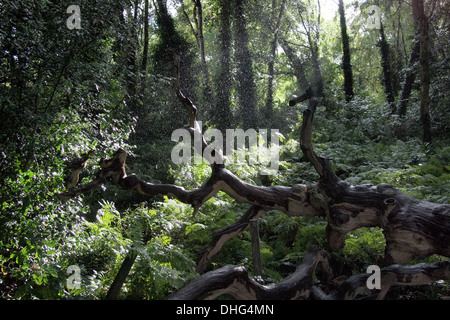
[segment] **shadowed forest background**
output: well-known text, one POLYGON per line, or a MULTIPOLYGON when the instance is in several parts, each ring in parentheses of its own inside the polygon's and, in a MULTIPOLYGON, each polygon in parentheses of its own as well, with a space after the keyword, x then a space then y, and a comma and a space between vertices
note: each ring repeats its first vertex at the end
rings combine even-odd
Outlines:
MULTIPOLYGON (((450 204, 450 71, 450 2, 443 0, 339 0, 144 0, 66 1, 32 0, 28 1, 1 1, 0 6, 0 257, 0 297, 4 299, 104 299, 125 258, 133 251, 137 257, 119 294, 119 299, 163 299, 199 275, 195 270, 198 254, 211 240, 213 232, 234 222, 246 212, 249 204, 240 204, 222 191, 207 201, 193 217, 193 207, 167 197, 148 197, 108 185, 63 203, 55 196, 66 188, 69 172, 84 153, 92 157, 81 174, 79 184, 90 182, 99 168, 98 159, 110 157, 120 147, 128 153, 127 170, 150 182, 175 184, 189 190, 199 187, 212 172, 207 162, 175 165, 171 160, 173 130, 187 126, 186 112, 175 94, 173 57, 168 48, 180 54, 182 89, 198 108, 198 118, 206 128, 276 129, 280 130, 279 169, 275 175, 260 175, 258 165, 232 164, 226 167, 243 181, 259 186, 313 184, 319 177, 301 153, 299 138, 304 104, 289 106, 288 101, 311 87, 319 97, 312 138, 316 152, 328 158, 337 177, 353 185, 386 183, 418 199, 445 204, 450 204), (67 287, 68 268, 74 264, 81 269, 81 285, 76 288, 67 287), (73 4, 80 6, 81 29, 67 28, 72 14, 65 11, 73 4), (374 4, 380 9, 380 24, 374 27, 375 14, 366 10, 374 4)), ((291 217, 273 210, 259 218, 262 271, 258 278, 264 284, 276 283, 292 273, 312 244, 327 250, 324 219, 317 217, 291 217)), ((361 228, 347 235, 344 247, 328 257, 343 276, 366 272, 367 265, 380 264, 383 258, 385 241, 381 228, 361 228)), ((230 264, 244 266, 254 276, 250 230, 228 241, 207 266, 209 271, 230 264)), ((449 282, 439 281, 429 285, 393 288, 386 299, 439 299, 450 296, 449 282)), ((435 254, 425 260, 414 260, 411 264, 449 259, 435 254)), ((256 150, 241 150, 247 156, 256 150)))

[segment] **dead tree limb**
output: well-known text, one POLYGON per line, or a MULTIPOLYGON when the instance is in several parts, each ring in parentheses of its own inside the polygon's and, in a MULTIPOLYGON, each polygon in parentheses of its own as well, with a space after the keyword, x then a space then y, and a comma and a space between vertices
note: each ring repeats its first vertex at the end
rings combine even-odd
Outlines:
MULTIPOLYGON (((249 211, 236 223, 221 230, 215 234, 211 243, 202 253, 199 260, 198 270, 203 270, 210 258, 217 253, 227 240, 245 230, 251 218, 259 217, 264 211, 278 210, 292 216, 323 216, 327 221, 327 240, 329 249, 334 250, 344 247, 345 234, 358 228, 376 226, 382 228, 386 241, 384 265, 388 266, 395 263, 405 263, 416 257, 423 258, 436 253, 450 258, 450 205, 432 203, 413 198, 386 184, 353 186, 338 178, 325 158, 317 156, 313 149, 311 138, 313 119, 318 103, 316 95, 309 89, 306 93, 291 101, 290 105, 309 100, 309 107, 304 111, 300 142, 301 148, 306 158, 313 166, 320 177, 318 183, 313 185, 276 186, 264 187, 251 185, 242 181, 224 167, 223 162, 219 164, 207 158, 213 169, 210 177, 201 187, 190 191, 179 186, 168 184, 154 184, 144 181, 134 174, 126 175, 125 165, 127 153, 120 148, 110 159, 100 161, 101 168, 92 182, 68 190, 57 195, 60 200, 65 201, 82 194, 87 193, 109 181, 121 189, 134 191, 149 196, 166 195, 192 205, 195 213, 204 202, 215 195, 218 191, 223 191, 239 202, 251 204, 249 211)), ((243 270, 230 267, 201 279, 209 279, 214 282, 214 278, 221 273, 226 279, 225 287, 243 290, 242 293, 234 293, 236 297, 251 297, 264 298, 283 288, 293 294, 276 293, 281 297, 307 297, 311 290, 319 292, 308 284, 302 292, 292 293, 292 288, 283 285, 273 288, 263 287, 250 281, 243 270), (247 284, 251 287, 242 287, 242 282, 247 284)), ((173 51, 176 71, 176 94, 189 113, 189 125, 192 133, 202 133, 196 120, 197 108, 181 91, 178 56, 173 51)), ((207 145, 202 135, 202 150, 196 150, 202 155, 207 145)), ((306 258, 305 264, 310 263, 312 258, 306 258)), ((302 272, 302 279, 307 279, 302 272)), ((411 275, 414 270, 408 270, 411 275)))
POLYGON ((203 203, 221 190, 240 202, 248 203, 260 207, 264 210, 279 210, 291 216, 325 216, 328 222, 327 231, 327 239, 330 250, 338 249, 344 246, 344 237, 349 232, 362 227, 378 226, 382 228, 386 239, 385 265, 396 263, 404 263, 415 257, 426 257, 434 253, 450 257, 450 205, 431 203, 413 198, 395 189, 387 184, 352 186, 341 180, 334 174, 325 158, 317 157, 312 149, 308 135, 313 113, 308 108, 305 112, 307 122, 302 131, 302 148, 322 178, 317 185, 295 185, 291 187, 279 186, 263 187, 251 185, 242 181, 224 167, 216 167, 211 176, 200 188, 190 191, 176 185, 164 184, 152 184, 144 181, 134 174, 127 176, 125 170, 126 152, 120 148, 113 157, 100 163, 102 168, 91 183, 58 194, 58 198, 64 201, 81 194, 89 192, 110 180, 118 187, 127 190, 134 190, 142 194, 151 196, 162 195, 172 196, 185 203, 191 204, 196 212, 203 203))
POLYGON ((316 246, 312 246, 306 253, 302 263, 297 268, 295 272, 281 282, 277 284, 265 286, 258 283, 249 277, 247 270, 243 267, 233 266, 229 265, 213 271, 207 272, 198 278, 193 280, 181 289, 168 297, 169 300, 183 300, 214 299, 223 295, 227 295, 236 299, 247 300, 261 300, 288 299, 297 300, 310 298, 312 288, 314 272, 318 264, 322 264, 323 269, 328 269, 328 262, 323 251, 316 246))
POLYGON ((428 284, 441 280, 450 280, 450 261, 441 261, 434 263, 422 263, 408 266, 398 265, 393 265, 381 269, 380 274, 380 289, 373 289, 369 290, 367 287, 367 281, 371 274, 367 273, 354 275, 346 279, 343 283, 339 285, 338 289, 327 295, 322 295, 322 298, 327 299, 351 300, 361 298, 379 299, 378 300, 384 299, 389 290, 394 287, 401 286, 410 286, 428 284))
POLYGON ((251 206, 243 216, 237 221, 233 224, 225 227, 215 232, 209 245, 206 246, 200 253, 196 269, 196 272, 202 273, 210 259, 214 255, 220 251, 223 246, 229 239, 242 233, 249 227, 250 220, 254 219, 258 219, 264 212, 259 206, 251 206))
POLYGON ((295 272, 279 283, 268 285, 261 285, 249 276, 246 268, 229 265, 213 271, 208 272, 190 282, 167 298, 171 300, 210 300, 226 295, 236 299, 249 300, 292 300, 303 299, 326 300, 383 299, 391 288, 399 286, 410 286, 428 284, 441 280, 450 280, 450 261, 442 261, 435 263, 424 263, 408 266, 394 265, 380 269, 380 289, 368 289, 367 284, 370 273, 357 274, 337 283, 330 281, 333 276, 326 254, 316 246, 311 246, 295 272), (323 278, 322 289, 315 285, 312 279, 318 265, 322 267, 323 278), (324 290, 331 291, 328 295, 324 290))

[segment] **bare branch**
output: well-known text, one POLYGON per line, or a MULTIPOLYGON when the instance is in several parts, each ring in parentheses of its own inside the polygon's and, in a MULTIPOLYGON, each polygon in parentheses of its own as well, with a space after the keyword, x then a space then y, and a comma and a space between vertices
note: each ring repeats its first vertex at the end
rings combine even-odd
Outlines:
POLYGON ((226 294, 236 299, 247 300, 288 299, 307 299, 310 297, 312 288, 312 278, 317 265, 321 264, 328 270, 328 263, 323 252, 318 247, 314 246, 309 249, 304 258, 302 263, 298 266, 296 271, 280 283, 273 285, 265 286, 258 283, 249 277, 247 270, 245 268, 228 265, 220 269, 208 272, 189 283, 181 289, 168 297, 169 300, 196 300, 203 299, 208 300, 216 298, 226 294))

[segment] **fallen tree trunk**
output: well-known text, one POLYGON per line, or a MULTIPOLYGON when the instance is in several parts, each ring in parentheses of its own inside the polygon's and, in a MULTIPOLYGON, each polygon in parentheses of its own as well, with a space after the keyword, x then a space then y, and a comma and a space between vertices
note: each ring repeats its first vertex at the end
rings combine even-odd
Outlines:
POLYGON ((372 274, 366 273, 354 275, 337 283, 329 281, 333 276, 326 254, 316 246, 312 246, 307 252, 301 263, 297 268, 295 272, 279 283, 268 285, 261 285, 249 276, 246 268, 229 265, 213 271, 208 272, 188 283, 184 287, 167 297, 168 300, 211 300, 225 295, 235 299, 246 300, 304 300, 308 299, 323 300, 384 299, 387 293, 392 287, 428 284, 444 279, 450 279, 450 261, 443 261, 429 264, 423 263, 410 266, 394 265, 381 269, 379 275, 380 288, 369 289, 367 283, 372 274), (316 269, 320 264, 324 278, 322 288, 314 285, 313 278, 316 269), (332 292, 327 294, 324 290, 332 292))
MULTIPOLYGON (((326 229, 329 249, 336 250, 343 247, 345 235, 349 232, 359 228, 376 226, 382 228, 386 239, 384 267, 395 263, 405 263, 416 257, 423 258, 436 253, 450 258, 450 205, 429 203, 409 196, 386 184, 353 186, 338 178, 325 158, 317 156, 314 152, 311 139, 313 119, 319 100, 310 89, 304 94, 290 102, 291 106, 308 99, 309 105, 303 114, 300 143, 305 158, 312 164, 320 177, 318 183, 312 185, 276 186, 264 187, 251 185, 242 181, 224 167, 223 162, 215 163, 210 156, 205 157, 212 167, 212 174, 200 188, 190 191, 176 185, 164 184, 154 184, 144 181, 134 174, 127 176, 125 168, 127 153, 120 148, 112 158, 100 162, 101 169, 94 180, 88 184, 70 189, 57 195, 60 200, 65 201, 81 194, 89 192, 110 180, 118 187, 125 190, 132 190, 148 196, 165 195, 173 197, 194 207, 194 214, 202 204, 220 191, 225 192, 237 201, 250 204, 250 208, 244 216, 234 224, 220 230, 213 236, 213 240, 200 254, 197 271, 202 272, 211 257, 219 251, 227 240, 245 231, 251 219, 260 217, 267 210, 278 210, 292 216, 322 216, 329 222, 326 229)), ((190 134, 201 134, 201 130, 196 120, 197 110, 192 101, 181 93, 178 56, 174 53, 176 72, 176 94, 189 113, 190 134)), ((220 271, 229 278, 228 286, 234 282, 230 279, 245 277, 243 270, 230 267, 220 271)), ((263 288, 254 283, 251 295, 258 297, 265 297, 268 288, 263 288)), ((204 149, 208 146, 203 137, 199 153, 204 156, 204 149)), ((296 293, 304 298, 310 293, 296 293)), ((209 280, 215 278, 210 274, 209 280)))
POLYGON ((183 300, 214 299, 223 295, 227 295, 236 299, 247 300, 304 299, 310 299, 314 272, 318 264, 322 264, 323 268, 328 270, 328 263, 324 253, 316 245, 309 249, 304 258, 302 263, 297 267, 296 271, 280 283, 266 286, 260 284, 250 278, 246 269, 242 267, 233 266, 229 265, 213 271, 208 272, 184 286, 183 288, 168 297, 169 300, 183 300))
MULTIPOLYGON (((306 158, 314 167, 320 176, 319 184, 312 186, 304 186, 306 198, 302 210, 303 215, 308 215, 309 211, 304 209, 311 206, 320 213, 311 215, 324 215, 327 220, 327 241, 331 250, 341 249, 345 244, 344 240, 347 233, 362 227, 372 227, 376 226, 382 228, 386 239, 384 266, 390 265, 394 263, 405 263, 416 257, 423 258, 435 254, 450 256, 450 205, 432 203, 413 198, 397 190, 388 184, 352 186, 341 180, 335 175, 326 159, 318 156, 314 153, 311 141, 312 123, 315 110, 318 102, 312 91, 308 90, 305 94, 290 101, 291 106, 308 99, 310 100, 309 106, 304 113, 300 140, 302 150, 306 158)), ((219 231, 223 239, 228 239, 245 231, 246 227, 240 227, 241 232, 230 231, 226 228, 219 231)), ((213 241, 208 247, 208 259, 224 245, 222 241, 219 247, 213 248, 217 242, 213 241)), ((200 259, 198 264, 197 271, 204 270, 204 259, 200 259)))

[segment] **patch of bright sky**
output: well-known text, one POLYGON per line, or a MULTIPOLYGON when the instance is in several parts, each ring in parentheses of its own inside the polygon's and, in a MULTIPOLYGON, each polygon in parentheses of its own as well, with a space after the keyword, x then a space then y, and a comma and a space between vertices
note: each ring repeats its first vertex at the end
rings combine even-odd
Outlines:
MULTIPOLYGON (((338 0, 319 0, 321 5, 321 14, 324 18, 324 19, 329 21, 333 19, 337 15, 338 11, 338 0)), ((180 3, 176 0, 170 0, 167 2, 168 6, 168 10, 171 15, 174 16, 177 14, 176 9, 180 3)), ((346 17, 349 18, 355 15, 355 13, 352 6, 346 9, 346 17)), ((355 0, 343 0, 345 6, 355 0)))
MULTIPOLYGON (((320 2, 321 10, 321 14, 325 20, 329 21, 333 19, 334 17, 338 15, 338 0, 319 0, 320 2)), ((355 11, 354 6, 350 6, 345 8, 345 13, 347 21, 348 20, 352 20, 355 15, 359 13, 355 11)), ((344 6, 349 4, 355 1, 349 0, 343 0, 344 6)))

